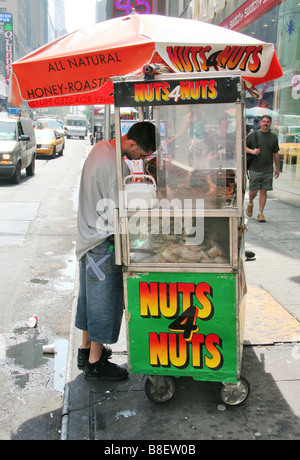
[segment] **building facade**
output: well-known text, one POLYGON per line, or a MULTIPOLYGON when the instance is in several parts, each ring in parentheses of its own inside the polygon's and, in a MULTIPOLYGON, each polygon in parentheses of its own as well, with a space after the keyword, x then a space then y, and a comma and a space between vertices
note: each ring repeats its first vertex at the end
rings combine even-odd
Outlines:
POLYGON ((42 45, 48 41, 47 16, 47 0, 1 0, 0 3, 0 99, 2 110, 6 109, 8 87, 7 83, 11 69, 12 62, 22 57, 42 45))
POLYGON ((106 13, 106 19, 130 13, 125 8, 136 7, 138 12, 145 13, 145 7, 151 13, 197 20, 215 24, 253 37, 266 42, 274 43, 279 61, 283 70, 283 77, 274 81, 258 87, 263 97, 259 100, 252 98, 248 93, 246 101, 247 126, 257 127, 259 119, 253 116, 249 110, 255 108, 254 113, 265 111, 272 115, 272 129, 279 135, 281 160, 280 165, 281 172, 279 179, 274 181, 274 195, 283 200, 300 207, 300 0, 155 0, 122 2, 117 0, 101 0, 101 11, 106 13))
MULTIPOLYGON (((1 39, 7 17, 11 18, 12 45, 11 47, 12 59, 17 60, 48 41, 47 16, 47 0, 8 0, 6 1, 0 0, 0 15, 1 13, 0 29, 1 39)), ((4 70, 3 65, 4 63, 2 54, 3 52, 3 47, 1 42, 0 71, 3 75, 4 70)))
MULTIPOLYGON (((280 154, 281 160, 280 165, 281 173, 279 179, 274 181, 274 190, 273 195, 296 206, 300 207, 300 0, 193 0, 181 8, 180 1, 176 2, 178 7, 177 12, 178 16, 199 20, 222 26, 267 42, 274 43, 277 55, 283 71, 283 77, 258 88, 263 96, 261 100, 252 99, 249 94, 246 101, 247 108, 259 107, 270 110, 273 122, 272 129, 278 134, 280 143, 280 154)), ((176 7, 174 3, 173 8, 176 16, 176 7)))
POLYGON ((6 109, 6 104, 8 88, 7 83, 11 69, 11 64, 22 57, 52 40, 66 33, 64 0, 0 0, 0 103, 3 111, 6 109))

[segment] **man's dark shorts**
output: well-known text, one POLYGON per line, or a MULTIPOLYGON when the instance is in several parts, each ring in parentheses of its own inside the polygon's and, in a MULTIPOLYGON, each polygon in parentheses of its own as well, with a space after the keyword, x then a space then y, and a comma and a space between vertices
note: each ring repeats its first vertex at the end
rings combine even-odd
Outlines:
POLYGON ((249 170, 249 190, 252 191, 261 190, 272 191, 273 189, 273 172, 263 172, 253 171, 249 170))

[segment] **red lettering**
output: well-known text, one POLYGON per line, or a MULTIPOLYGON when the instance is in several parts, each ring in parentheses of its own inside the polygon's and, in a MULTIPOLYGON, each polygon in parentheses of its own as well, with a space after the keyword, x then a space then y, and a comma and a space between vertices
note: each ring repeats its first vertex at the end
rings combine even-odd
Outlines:
POLYGON ((258 54, 262 54, 263 45, 260 45, 253 51, 252 56, 252 62, 249 63, 249 70, 254 73, 258 72, 261 66, 261 61, 258 55, 258 54))
POLYGON ((215 334, 210 334, 206 337, 205 344, 206 348, 211 357, 207 356, 205 358, 205 365, 209 368, 215 370, 216 370, 220 369, 223 365, 223 357, 219 350, 215 347, 218 346, 222 347, 222 340, 215 334))
POLYGON ((202 334, 194 334, 191 341, 192 349, 192 364, 194 368, 197 368, 202 369, 203 367, 203 345, 205 341, 205 336, 202 334))
POLYGON ((166 333, 156 334, 158 333, 149 333, 149 343, 150 361, 150 365, 154 367, 159 367, 161 366, 166 367, 170 367, 168 352, 168 334, 166 333))
POLYGON ((199 53, 199 56, 202 61, 201 68, 205 71, 209 70, 209 67, 207 65, 207 58, 206 53, 208 53, 210 52, 212 48, 209 46, 205 46, 207 47, 202 48, 199 53))
POLYGON ((250 56, 253 52, 255 50, 255 46, 247 46, 245 50, 245 54, 244 58, 243 58, 239 68, 240 68, 241 71, 245 71, 246 70, 246 66, 250 56))
POLYGON ((221 67, 225 69, 227 64, 228 59, 230 58, 236 47, 226 46, 224 50, 220 53, 217 59, 218 67, 221 67))
POLYGON ((182 60, 183 58, 184 63, 184 67, 186 72, 191 72, 193 71, 193 67, 191 62, 190 59, 189 54, 192 48, 190 47, 183 47, 182 60))
POLYGON ((195 285, 192 283, 178 283, 178 292, 182 292, 182 310, 183 312, 187 309, 192 305, 192 295, 195 291, 195 285))
POLYGON ((198 61, 197 56, 201 51, 203 48, 204 47, 197 48, 199 47, 192 47, 190 57, 193 64, 194 68, 195 71, 200 72, 201 70, 201 68, 198 61))
POLYGON ((236 47, 236 49, 232 54, 227 63, 227 66, 229 70, 235 70, 238 65, 241 59, 242 58, 246 47, 236 47))
POLYGON ((184 339, 182 334, 155 333, 149 332, 149 362, 152 367, 168 367, 173 366, 180 369, 186 368, 190 362, 194 369, 203 369, 204 365, 208 368, 215 371, 222 368, 224 359, 222 353, 217 347, 222 348, 222 339, 215 334, 209 334, 206 336, 202 334, 194 334, 191 340, 190 344, 184 339))
POLYGON ((167 52, 170 59, 172 63, 179 71, 184 72, 184 68, 183 65, 178 56, 178 53, 181 47, 175 46, 177 47, 168 46, 167 48, 167 52))
POLYGON ((162 99, 164 100, 168 100, 169 98, 169 92, 170 94, 169 88, 169 84, 168 82, 164 82, 162 85, 162 99))

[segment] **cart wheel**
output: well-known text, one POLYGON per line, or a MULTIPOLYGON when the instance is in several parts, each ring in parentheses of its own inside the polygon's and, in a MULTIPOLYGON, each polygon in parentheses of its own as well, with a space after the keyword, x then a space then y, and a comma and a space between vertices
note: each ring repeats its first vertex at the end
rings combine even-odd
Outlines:
POLYGON ((148 398, 152 401, 156 403, 164 403, 170 400, 173 396, 175 392, 175 382, 174 378, 170 377, 153 376, 148 378, 145 382, 145 392, 148 398))
POLYGON ((245 378, 241 376, 237 383, 225 383, 224 381, 221 391, 221 397, 224 403, 231 406, 241 405, 248 397, 250 393, 250 384, 245 378))

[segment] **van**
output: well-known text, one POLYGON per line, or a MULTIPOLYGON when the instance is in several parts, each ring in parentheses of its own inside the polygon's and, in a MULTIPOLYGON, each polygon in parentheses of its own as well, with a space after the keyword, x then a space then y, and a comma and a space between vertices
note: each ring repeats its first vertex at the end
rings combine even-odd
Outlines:
POLYGON ((86 116, 80 115, 68 115, 66 118, 67 139, 70 139, 72 137, 79 137, 79 139, 84 139, 87 134, 87 121, 86 116))
POLYGON ((36 140, 33 126, 30 119, 6 116, 0 116, 0 178, 5 178, 10 179, 11 183, 18 184, 20 181, 22 169, 26 169, 27 176, 33 176, 35 171, 36 145, 36 140))

